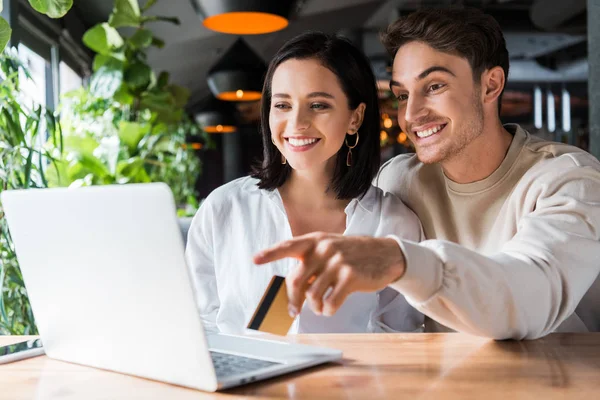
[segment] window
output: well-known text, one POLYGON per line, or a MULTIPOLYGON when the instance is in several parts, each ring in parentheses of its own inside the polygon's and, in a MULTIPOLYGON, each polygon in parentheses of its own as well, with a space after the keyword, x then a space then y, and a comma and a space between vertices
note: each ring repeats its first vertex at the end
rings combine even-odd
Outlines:
POLYGON ((21 43, 18 46, 18 51, 19 57, 29 71, 32 79, 28 79, 21 70, 19 73, 20 86, 21 92, 24 96, 23 100, 28 107, 33 108, 33 104, 38 104, 46 106, 46 71, 50 64, 44 58, 21 43))
POLYGON ((83 78, 68 65, 65 62, 61 61, 59 65, 60 83, 60 95, 62 96, 63 94, 79 88, 83 86, 83 78))

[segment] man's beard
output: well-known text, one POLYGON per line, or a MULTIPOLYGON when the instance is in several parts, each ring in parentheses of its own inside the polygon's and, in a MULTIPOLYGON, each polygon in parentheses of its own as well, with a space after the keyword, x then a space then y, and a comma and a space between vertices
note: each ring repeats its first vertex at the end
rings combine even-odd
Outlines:
MULTIPOLYGON (((483 133, 483 106, 478 96, 478 92, 476 89, 472 102, 473 116, 467 119, 459 126, 452 126, 453 134, 443 146, 439 148, 434 157, 423 158, 419 157, 420 161, 426 164, 441 163, 449 161, 461 154, 470 143, 483 133)), ((419 152, 417 149, 417 157, 419 152)))

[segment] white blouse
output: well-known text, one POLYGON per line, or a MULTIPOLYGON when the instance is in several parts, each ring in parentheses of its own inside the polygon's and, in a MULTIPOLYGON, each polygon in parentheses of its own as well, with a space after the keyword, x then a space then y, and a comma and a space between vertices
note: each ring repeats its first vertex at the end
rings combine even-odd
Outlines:
MULTIPOLYGON (((279 242, 293 237, 284 206, 278 190, 269 191, 257 188, 257 179, 245 177, 226 184, 213 191, 202 204, 191 224, 186 249, 186 258, 196 292, 197 304, 205 330, 226 333, 248 333, 245 329, 273 275, 285 276, 298 262, 293 259, 285 259, 257 267, 252 261, 255 254, 279 242)), ((352 293, 332 317, 317 316, 305 303, 289 333, 350 333, 408 331, 420 331, 424 321, 423 315, 408 304, 403 296, 389 287, 375 293, 352 293)), ((347 217, 345 235, 395 236, 417 242, 422 239, 422 229, 417 216, 395 196, 372 186, 362 198, 351 200, 345 210, 347 217)))

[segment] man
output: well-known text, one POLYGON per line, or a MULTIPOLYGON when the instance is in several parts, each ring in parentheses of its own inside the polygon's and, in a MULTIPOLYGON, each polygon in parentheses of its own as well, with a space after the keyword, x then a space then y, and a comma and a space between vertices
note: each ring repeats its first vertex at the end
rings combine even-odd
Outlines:
POLYGON ((498 339, 538 338, 556 330, 580 331, 586 328, 573 311, 600 271, 600 164, 594 157, 574 147, 545 141, 532 136, 516 125, 502 125, 499 118, 499 106, 509 68, 508 55, 500 27, 494 19, 476 10, 425 10, 416 12, 393 23, 383 36, 383 42, 394 57, 391 88, 399 103, 398 118, 401 127, 415 145, 416 154, 396 157, 382 167, 376 181, 378 186, 397 195, 413 209, 422 221, 426 240, 419 244, 393 238, 345 237, 321 233, 303 236, 280 244, 256 256, 255 263, 266 263, 285 257, 297 257, 300 266, 287 278, 291 314, 296 314, 305 298, 316 312, 332 315, 350 292, 378 290, 388 285, 402 293, 412 305, 429 317, 425 327, 427 331, 455 330, 498 339), (322 299, 330 287, 332 293, 322 299))

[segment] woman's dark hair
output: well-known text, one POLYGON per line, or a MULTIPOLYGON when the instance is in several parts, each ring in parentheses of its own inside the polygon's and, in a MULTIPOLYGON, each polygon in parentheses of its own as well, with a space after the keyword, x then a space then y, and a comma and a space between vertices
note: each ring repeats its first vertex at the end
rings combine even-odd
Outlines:
MULTIPOLYGON (((509 67, 509 56, 501 27, 493 17, 476 8, 452 9, 433 9, 419 10, 399 19, 388 27, 382 34, 380 39, 393 59, 399 48, 410 42, 416 41, 423 42, 438 51, 459 56, 465 58, 470 64, 475 82, 479 82, 482 73, 487 69, 499 66, 503 69, 506 79, 508 79, 509 67)), ((503 90, 498 99, 498 111, 500 107, 503 90)))
MULTIPOLYGON (((329 190, 335 191, 337 199, 349 199, 360 197, 366 193, 380 166, 379 109, 375 78, 369 62, 364 54, 349 41, 342 37, 316 32, 308 32, 291 39, 281 48, 270 62, 263 87, 261 103, 261 129, 264 157, 261 165, 255 168, 251 175, 259 180, 258 186, 263 189, 273 190, 283 185, 290 175, 291 171, 289 164, 281 164, 281 154, 271 140, 271 131, 269 125, 269 115, 271 107, 271 86, 274 73, 278 66, 289 59, 315 59, 336 75, 344 92, 348 99, 348 108, 354 111, 363 101, 366 105, 363 121, 358 131, 360 137, 357 147, 352 150, 353 166, 346 166, 348 147, 344 144, 338 153, 333 177, 329 190)), ((352 137, 347 140, 352 145, 356 139, 352 137)))

